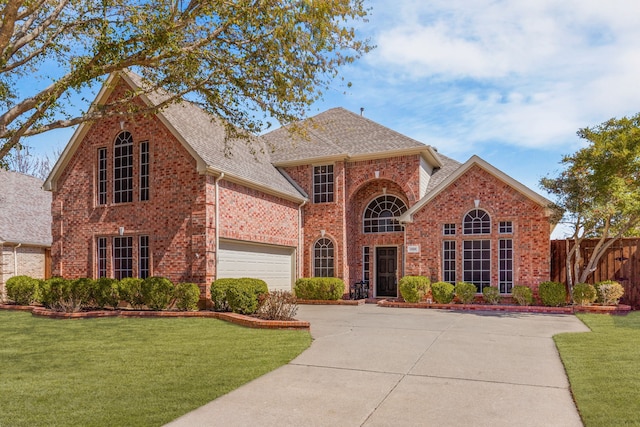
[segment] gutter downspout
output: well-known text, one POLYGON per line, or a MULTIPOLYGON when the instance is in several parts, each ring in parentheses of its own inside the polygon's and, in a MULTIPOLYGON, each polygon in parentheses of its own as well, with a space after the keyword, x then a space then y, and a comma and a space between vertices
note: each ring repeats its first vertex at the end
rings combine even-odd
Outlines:
POLYGON ((18 274, 18 273, 17 250, 20 246, 21 248, 22 243, 20 243, 14 246, 14 276, 17 276, 18 274))
POLYGON ((215 278, 217 279, 218 275, 219 253, 219 248, 220 244, 219 239, 219 214, 220 210, 219 203, 219 181, 223 179, 226 173, 221 172, 219 176, 215 179, 214 183, 215 187, 215 268, 215 278))
POLYGON ((298 258, 297 275, 296 279, 301 278, 303 272, 304 250, 304 242, 302 230, 303 216, 303 212, 302 207, 308 202, 305 199, 298 207, 299 212, 298 219, 298 258))

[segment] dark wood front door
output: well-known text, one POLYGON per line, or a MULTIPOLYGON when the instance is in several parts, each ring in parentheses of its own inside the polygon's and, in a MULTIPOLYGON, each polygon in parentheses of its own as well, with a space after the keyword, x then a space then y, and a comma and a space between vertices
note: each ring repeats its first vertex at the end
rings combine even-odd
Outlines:
POLYGON ((383 297, 388 296, 391 297, 397 297, 397 247, 380 247, 376 249, 376 297, 383 297))

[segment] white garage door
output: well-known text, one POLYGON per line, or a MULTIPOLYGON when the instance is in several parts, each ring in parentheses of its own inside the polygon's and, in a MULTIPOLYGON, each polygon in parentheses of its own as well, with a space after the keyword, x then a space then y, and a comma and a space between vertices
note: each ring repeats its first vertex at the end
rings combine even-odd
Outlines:
POLYGON ((253 244, 243 242, 220 240, 220 246, 217 278, 236 278, 247 277, 263 279, 271 290, 292 290, 295 267, 295 248, 287 247, 253 244))

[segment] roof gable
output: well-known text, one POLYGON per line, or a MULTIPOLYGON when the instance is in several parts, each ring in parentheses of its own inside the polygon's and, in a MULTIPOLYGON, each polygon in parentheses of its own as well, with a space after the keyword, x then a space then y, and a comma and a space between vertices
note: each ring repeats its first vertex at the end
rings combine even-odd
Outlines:
POLYGON ((364 117, 342 108, 333 108, 296 124, 306 135, 291 134, 289 127, 279 128, 262 136, 274 148, 271 157, 273 162, 278 166, 283 166, 335 159, 345 160, 349 159, 353 160, 394 156, 398 155, 421 154, 434 166, 441 166, 439 157, 433 148, 364 117))
MULTIPOLYGON (((220 176, 224 174, 227 179, 277 195, 298 201, 302 201, 306 199, 273 166, 266 145, 259 137, 239 138, 229 138, 224 124, 218 119, 191 102, 182 100, 168 105, 156 114, 158 118, 184 147, 196 161, 199 173, 209 173, 220 176)), ((56 181, 81 143, 92 124, 87 122, 80 125, 69 142, 45 183, 45 190, 55 190, 56 181)), ((138 90, 144 86, 142 78, 131 72, 112 74, 104 84, 93 105, 104 104, 121 80, 133 90, 138 90)), ((141 95, 140 98, 147 106, 158 106, 168 98, 167 94, 158 91, 147 95, 141 95)))
POLYGON ((438 182, 432 187, 430 187, 425 196, 403 214, 399 219, 400 222, 409 223, 413 221, 413 215, 421 209, 443 191, 474 166, 478 166, 499 180, 503 182, 522 194, 529 199, 546 209, 549 216, 552 213, 550 208, 552 202, 506 174, 493 166, 476 155, 474 155, 466 162, 438 182))
POLYGON ((51 246, 52 240, 51 226, 52 222, 51 211, 51 193, 43 190, 43 181, 34 177, 20 173, 7 171, 0 169, 0 243, 5 242, 38 246, 51 246))

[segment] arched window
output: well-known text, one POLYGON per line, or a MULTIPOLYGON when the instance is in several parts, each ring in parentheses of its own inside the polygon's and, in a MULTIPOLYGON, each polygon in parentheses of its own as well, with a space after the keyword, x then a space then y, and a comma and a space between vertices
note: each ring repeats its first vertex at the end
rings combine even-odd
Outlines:
POLYGON ((115 140, 114 147, 114 202, 118 203, 133 202, 133 138, 130 132, 124 131, 118 134, 115 140))
POLYGON ((474 209, 465 215, 463 222, 463 234, 491 234, 491 220, 489 215, 486 211, 479 209, 474 209))
POLYGON ((329 238, 320 238, 314 245, 314 277, 335 277, 334 268, 334 244, 329 238))
POLYGON ((407 210, 405 203, 397 197, 392 195, 383 195, 371 201, 365 210, 363 223, 364 229, 364 233, 376 233, 402 231, 402 225, 398 223, 397 219, 407 210))

